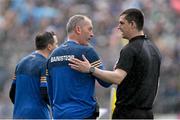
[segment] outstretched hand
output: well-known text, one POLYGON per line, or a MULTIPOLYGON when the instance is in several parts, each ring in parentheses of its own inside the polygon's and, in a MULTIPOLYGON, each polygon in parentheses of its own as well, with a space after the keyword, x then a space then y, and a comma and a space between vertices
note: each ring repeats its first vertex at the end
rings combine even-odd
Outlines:
POLYGON ((76 58, 73 58, 69 59, 70 63, 68 64, 72 69, 85 73, 89 73, 89 68, 90 70, 91 65, 84 55, 82 55, 84 61, 82 61, 76 58))

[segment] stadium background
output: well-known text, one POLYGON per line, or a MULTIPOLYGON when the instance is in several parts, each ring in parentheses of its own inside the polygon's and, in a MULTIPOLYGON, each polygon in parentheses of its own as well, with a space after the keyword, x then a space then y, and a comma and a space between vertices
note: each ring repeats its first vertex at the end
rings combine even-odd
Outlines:
MULTIPOLYGON (((101 57, 107 70, 112 70, 115 62, 118 60, 120 50, 127 42, 126 40, 122 40, 120 35, 115 28, 118 23, 118 18, 121 11, 128 8, 133 7, 142 9, 145 14, 145 32, 150 35, 160 50, 163 56, 161 70, 161 76, 159 90, 154 107, 154 111, 157 118, 165 115, 166 119, 170 115, 169 117, 176 118, 180 115, 180 0, 0 0, 0 118, 11 118, 13 105, 8 98, 8 94, 15 66, 19 59, 31 52, 34 48, 34 44, 33 40, 37 32, 45 30, 53 30, 57 33, 60 44, 66 39, 65 26, 68 18, 73 15, 79 13, 89 16, 93 21, 95 38, 92 41, 92 45, 94 46, 101 57)), ((110 92, 111 88, 107 89, 103 88, 96 83, 96 92, 98 101, 103 109, 104 107, 106 113, 100 118, 110 118, 110 92)))

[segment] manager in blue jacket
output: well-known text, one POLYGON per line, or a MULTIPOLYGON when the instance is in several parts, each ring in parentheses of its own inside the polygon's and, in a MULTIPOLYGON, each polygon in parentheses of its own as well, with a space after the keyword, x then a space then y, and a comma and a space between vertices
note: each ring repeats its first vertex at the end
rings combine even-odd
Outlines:
POLYGON ((95 81, 97 80, 103 87, 108 87, 112 84, 106 83, 95 77, 90 73, 82 73, 72 69, 69 65, 69 59, 73 58, 77 58, 83 60, 82 55, 85 55, 90 62, 92 66, 97 67, 101 69, 104 68, 99 57, 93 47, 89 45, 89 42, 93 36, 93 28, 92 21, 88 17, 81 15, 73 15, 69 20, 66 27, 67 31, 68 38, 66 42, 64 42, 61 46, 54 50, 50 57, 48 61, 48 90, 54 119, 83 119, 85 118, 94 119, 98 116, 97 109, 97 103, 95 99, 95 81))

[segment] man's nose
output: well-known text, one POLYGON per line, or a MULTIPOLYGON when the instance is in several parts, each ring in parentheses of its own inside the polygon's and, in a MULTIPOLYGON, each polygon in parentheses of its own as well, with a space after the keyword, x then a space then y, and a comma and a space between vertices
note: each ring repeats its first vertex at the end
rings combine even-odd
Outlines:
POLYGON ((120 30, 120 25, 119 26, 118 24, 117 29, 120 30))
POLYGON ((92 33, 91 32, 90 37, 93 37, 95 35, 92 33))

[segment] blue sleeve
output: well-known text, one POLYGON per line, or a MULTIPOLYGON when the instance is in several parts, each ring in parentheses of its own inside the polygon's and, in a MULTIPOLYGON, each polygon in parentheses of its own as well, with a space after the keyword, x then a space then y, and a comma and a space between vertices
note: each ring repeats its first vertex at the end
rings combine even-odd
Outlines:
POLYGON ((49 70, 48 66, 49 60, 48 60, 46 72, 47 83, 48 87, 48 93, 51 107, 52 107, 53 99, 53 94, 52 81, 50 76, 49 75, 49 70))
POLYGON ((43 99, 48 105, 49 103, 48 93, 47 90, 48 92, 47 88, 48 84, 47 86, 47 77, 46 76, 47 72, 46 68, 46 64, 44 64, 41 69, 40 72, 41 70, 40 83, 40 92, 43 99))
MULTIPOLYGON (((96 67, 100 69, 104 69, 104 67, 100 59, 100 58, 95 50, 91 47, 88 51, 85 56, 89 61, 93 67, 96 67)), ((111 84, 112 86, 112 84, 105 82, 102 80, 96 77, 95 78, 98 82, 98 83, 104 87, 109 87, 111 84)))

